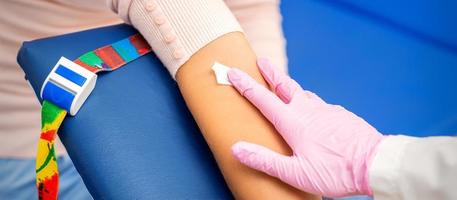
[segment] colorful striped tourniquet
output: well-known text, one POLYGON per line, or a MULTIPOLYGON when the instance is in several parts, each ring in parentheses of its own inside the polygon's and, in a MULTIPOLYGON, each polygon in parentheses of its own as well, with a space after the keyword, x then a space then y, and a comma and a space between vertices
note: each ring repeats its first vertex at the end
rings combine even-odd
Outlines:
MULTIPOLYGON (((54 146, 54 143, 57 132, 67 113, 67 111, 55 105, 51 102, 45 100, 43 102, 41 114, 42 120, 42 125, 40 139, 39 139, 36 163, 36 183, 38 191, 38 196, 40 200, 53 200, 57 199, 58 193, 58 185, 59 175, 54 146)), ((151 48, 141 35, 136 34, 127 38, 109 45, 102 47, 84 54, 74 61, 74 62, 87 69, 95 73, 102 71, 111 71, 117 69, 127 63, 140 57, 150 52, 151 48)))

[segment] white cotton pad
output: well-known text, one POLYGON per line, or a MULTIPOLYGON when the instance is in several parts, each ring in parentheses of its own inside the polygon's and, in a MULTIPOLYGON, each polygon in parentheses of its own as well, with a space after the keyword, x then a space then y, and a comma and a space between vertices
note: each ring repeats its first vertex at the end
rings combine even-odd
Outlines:
POLYGON ((230 81, 229 81, 227 73, 231 68, 222 64, 215 62, 212 67, 212 70, 215 72, 216 80, 217 83, 223 85, 231 85, 230 81))

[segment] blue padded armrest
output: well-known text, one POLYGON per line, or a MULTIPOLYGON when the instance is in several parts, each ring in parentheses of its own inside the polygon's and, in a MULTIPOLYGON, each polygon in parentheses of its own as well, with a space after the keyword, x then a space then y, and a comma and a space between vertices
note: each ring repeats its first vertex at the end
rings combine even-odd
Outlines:
MULTIPOLYGON (((93 197, 97 199, 233 199, 220 173, 210 151, 192 117, 187 109, 176 84, 157 58, 151 53, 136 60, 113 72, 99 74, 96 88, 76 116, 66 118, 58 134, 93 197)), ((18 60, 37 95, 45 78, 60 56, 64 56, 72 60, 89 51, 117 41, 137 32, 127 24, 97 29, 24 43, 18 56, 18 60)))

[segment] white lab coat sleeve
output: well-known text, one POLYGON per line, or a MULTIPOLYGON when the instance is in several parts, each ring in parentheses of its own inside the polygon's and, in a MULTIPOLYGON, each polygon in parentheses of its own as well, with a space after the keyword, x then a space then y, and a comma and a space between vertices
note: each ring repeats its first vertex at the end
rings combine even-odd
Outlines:
POLYGON ((381 142, 378 148, 369 170, 369 180, 374 196, 374 200, 398 200, 403 199, 410 200, 424 200, 437 199, 444 200, 457 199, 457 137, 435 137, 419 138, 418 137, 400 136, 389 136, 381 142))

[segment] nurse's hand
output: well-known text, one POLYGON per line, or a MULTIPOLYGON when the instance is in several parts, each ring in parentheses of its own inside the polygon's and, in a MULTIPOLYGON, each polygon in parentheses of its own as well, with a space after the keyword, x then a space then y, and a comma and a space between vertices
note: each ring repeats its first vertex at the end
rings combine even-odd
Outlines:
POLYGON ((250 167, 275 177, 297 188, 307 192, 333 197, 362 194, 372 195, 368 178, 368 170, 371 162, 376 152, 377 147, 383 137, 378 131, 361 118, 340 106, 327 103, 313 93, 302 89, 296 82, 263 59, 258 61, 258 66, 263 76, 271 87, 274 93, 259 84, 245 73, 237 69, 233 69, 228 72, 229 80, 239 92, 261 111, 266 118, 271 122, 293 151, 293 155, 283 155, 259 145, 241 141, 232 146, 232 153, 239 161, 250 167))

